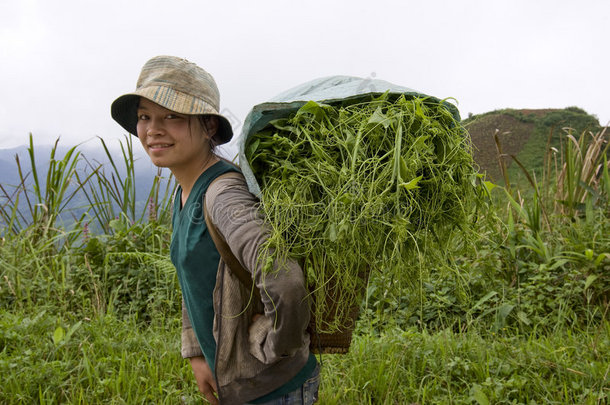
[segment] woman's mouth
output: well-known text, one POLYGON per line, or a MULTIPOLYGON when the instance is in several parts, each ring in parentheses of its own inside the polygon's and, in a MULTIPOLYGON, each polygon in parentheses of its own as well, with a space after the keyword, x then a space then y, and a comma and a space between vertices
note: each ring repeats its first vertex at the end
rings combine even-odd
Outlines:
POLYGON ((169 144, 163 143, 164 144, 158 143, 160 144, 152 144, 148 145, 148 148, 151 150, 160 150, 168 148, 172 146, 173 145, 169 144))

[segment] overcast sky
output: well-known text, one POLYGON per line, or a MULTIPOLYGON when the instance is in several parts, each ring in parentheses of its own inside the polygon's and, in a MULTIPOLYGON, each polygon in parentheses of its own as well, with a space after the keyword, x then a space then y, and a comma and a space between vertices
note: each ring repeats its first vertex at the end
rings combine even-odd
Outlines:
POLYGON ((325 75, 348 75, 379 78, 441 98, 454 97, 463 117, 502 108, 560 108, 576 105, 597 116, 604 125, 610 120, 609 39, 610 2, 603 0, 426 1, 346 0, 270 1, 104 0, 0 0, 0 149, 25 144, 31 131, 40 144, 49 144, 61 135, 61 144, 69 146, 101 136, 107 139, 121 138, 125 132, 109 116, 110 103, 120 95, 134 90, 139 71, 148 58, 162 54, 184 57, 202 66, 215 77, 221 92, 222 110, 230 113, 237 129, 252 106, 296 85, 325 75))

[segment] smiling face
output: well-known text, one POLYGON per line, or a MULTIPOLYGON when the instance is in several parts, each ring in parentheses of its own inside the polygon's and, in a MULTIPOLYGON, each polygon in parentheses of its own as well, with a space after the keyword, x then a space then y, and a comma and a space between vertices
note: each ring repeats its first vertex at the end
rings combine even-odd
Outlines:
POLYGON ((156 166, 169 168, 176 176, 178 173, 198 176, 212 155, 210 140, 215 128, 204 127, 197 116, 176 113, 144 98, 141 98, 138 109, 137 134, 146 152, 156 166))

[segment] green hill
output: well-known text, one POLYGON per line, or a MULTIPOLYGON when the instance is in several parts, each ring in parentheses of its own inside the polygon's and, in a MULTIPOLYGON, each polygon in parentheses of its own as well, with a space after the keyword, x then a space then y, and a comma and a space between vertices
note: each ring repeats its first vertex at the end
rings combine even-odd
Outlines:
MULTIPOLYGON (((499 167, 497 147, 493 136, 497 132, 503 153, 507 155, 514 155, 529 171, 535 171, 539 176, 543 163, 547 144, 550 136, 550 145, 560 150, 562 142, 570 132, 577 136, 584 131, 599 131, 601 127, 596 117, 577 107, 570 107, 563 109, 502 109, 470 117, 462 122, 470 134, 474 147, 474 157, 480 168, 481 172, 485 172, 492 181, 500 182, 502 177, 499 167)), ((512 158, 506 158, 505 162, 510 172, 518 169, 512 158)))

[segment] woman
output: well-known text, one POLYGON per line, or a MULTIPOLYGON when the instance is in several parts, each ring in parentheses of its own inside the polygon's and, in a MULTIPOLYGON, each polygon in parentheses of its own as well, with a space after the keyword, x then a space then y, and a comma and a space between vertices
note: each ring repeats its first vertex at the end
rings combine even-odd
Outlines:
POLYGON ((237 404, 249 402, 257 404, 312 403, 316 401, 319 381, 319 369, 315 357, 309 350, 309 336, 305 330, 309 319, 309 309, 302 271, 296 263, 288 262, 268 276, 261 271, 262 262, 257 255, 265 239, 255 197, 249 193, 243 176, 233 174, 239 169, 214 155, 214 147, 229 141, 233 135, 230 123, 219 112, 219 93, 213 77, 196 65, 184 59, 168 56, 158 56, 148 61, 142 69, 135 92, 123 95, 112 103, 111 116, 131 134, 137 135, 151 160, 157 166, 170 168, 179 185, 174 204, 171 258, 177 270, 183 298, 182 356, 189 359, 200 391, 210 403, 237 404), (203 212, 204 201, 209 217, 237 259, 251 274, 255 288, 259 289, 261 300, 251 300, 252 290, 239 280, 223 261, 208 232, 203 212))

